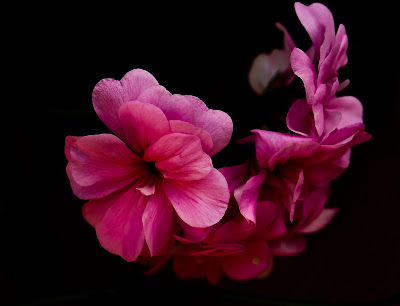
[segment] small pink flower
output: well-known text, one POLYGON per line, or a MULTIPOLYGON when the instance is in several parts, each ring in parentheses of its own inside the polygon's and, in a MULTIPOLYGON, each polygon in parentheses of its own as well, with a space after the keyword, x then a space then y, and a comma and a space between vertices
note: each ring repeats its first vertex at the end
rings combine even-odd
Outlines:
MULTIPOLYGON (((272 254, 268 242, 284 235, 285 229, 278 207, 273 202, 261 202, 258 207, 256 224, 248 221, 242 214, 238 213, 230 221, 224 221, 224 219, 213 228, 206 238, 201 241, 192 240, 185 238, 177 237, 179 243, 175 246, 174 269, 177 275, 182 278, 198 278, 205 277, 213 284, 217 283, 224 274, 233 279, 238 280, 246 280, 261 276, 267 271, 271 269, 272 254)), ((233 203, 229 205, 237 205, 233 203)))
POLYGON ((353 97, 335 97, 336 93, 348 85, 348 80, 339 84, 338 70, 347 64, 347 54, 348 40, 344 26, 340 25, 336 34, 333 16, 327 7, 319 3, 315 3, 308 6, 296 2, 295 9, 301 22, 309 34, 314 45, 306 52, 294 47, 290 57, 291 66, 295 75, 302 79, 306 93, 306 99, 299 99, 292 106, 287 115, 287 124, 290 130, 300 134, 315 137, 324 137, 334 130, 357 123, 362 123, 362 106, 359 100, 353 97))
POLYGON ((229 141, 232 130, 231 118, 223 112, 210 110, 197 97, 172 95, 159 85, 152 75, 145 71, 137 69, 129 72, 119 81, 104 79, 97 84, 93 92, 93 102, 96 112, 102 120, 117 136, 105 134, 77 137, 68 136, 66 140, 65 153, 68 160, 67 171, 74 194, 80 198, 89 200, 83 207, 83 216, 96 230, 97 236, 102 246, 112 253, 119 255, 128 261, 134 261, 147 246, 151 256, 160 254, 172 241, 177 223, 175 214, 184 222, 193 227, 208 227, 218 222, 224 214, 228 204, 229 196, 227 183, 222 174, 213 167, 210 157, 222 149, 229 141))

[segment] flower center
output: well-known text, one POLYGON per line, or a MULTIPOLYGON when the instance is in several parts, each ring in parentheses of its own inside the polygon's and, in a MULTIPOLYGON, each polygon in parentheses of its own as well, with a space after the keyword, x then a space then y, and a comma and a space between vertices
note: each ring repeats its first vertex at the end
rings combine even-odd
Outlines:
POLYGON ((157 179, 163 180, 163 176, 161 172, 157 169, 155 161, 145 163, 147 164, 148 172, 153 180, 152 184, 154 184, 155 183, 157 179))

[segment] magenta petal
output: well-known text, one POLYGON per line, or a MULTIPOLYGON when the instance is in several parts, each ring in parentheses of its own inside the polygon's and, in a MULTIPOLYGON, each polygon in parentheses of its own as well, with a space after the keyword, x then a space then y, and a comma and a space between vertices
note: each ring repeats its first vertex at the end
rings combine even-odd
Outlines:
POLYGON ((290 60, 291 64, 294 74, 301 78, 304 84, 307 98, 307 102, 311 104, 316 90, 316 86, 317 74, 314 65, 306 53, 301 50, 297 48, 294 48, 291 54, 290 60))
POLYGON ((163 112, 157 107, 153 105, 134 101, 123 104, 120 108, 119 113, 119 117, 124 130, 123 139, 133 150, 137 154, 142 156, 144 152, 150 145, 158 140, 162 136, 170 132, 170 129, 168 121, 163 112))
POLYGON ((306 6, 296 1, 295 6, 296 13, 300 21, 308 33, 313 43, 315 51, 314 60, 320 56, 320 48, 322 54, 323 59, 326 55, 327 51, 323 49, 329 49, 335 37, 335 27, 333 17, 331 13, 327 7, 322 4, 318 3, 314 3, 309 6, 306 6), (325 42, 325 46, 321 46, 324 44, 325 42))
POLYGON ((126 74, 121 81, 119 81, 112 79, 103 79, 94 88, 92 96, 93 104, 96 112, 100 118, 116 135, 121 136, 123 132, 118 116, 118 111, 121 105, 126 102, 135 100, 142 91, 152 86, 158 85, 158 83, 152 75, 146 71, 139 69, 135 69, 126 74))
POLYGON ((178 132, 198 136, 201 141, 202 147, 204 152, 206 153, 211 150, 213 146, 213 142, 211 136, 208 132, 201 128, 197 127, 190 123, 179 120, 170 120, 169 122, 170 124, 171 132, 178 132))
POLYGON ((310 117, 311 110, 310 106, 305 99, 298 99, 293 103, 288 112, 286 120, 287 126, 290 130, 298 134, 305 136, 312 135, 314 128, 311 115, 310 117))
POLYGON ((162 191, 157 192, 150 197, 142 217, 145 239, 149 248, 151 256, 157 255, 171 241, 173 232, 173 219, 174 221, 173 209, 170 203, 162 191))
POLYGON ((82 137, 74 143, 70 151, 71 157, 69 164, 71 177, 74 179, 70 182, 75 195, 83 199, 101 198, 135 181, 144 179, 147 175, 147 170, 142 159, 129 150, 129 148, 119 139, 115 136, 110 134, 101 134, 82 137))
POLYGON ((169 92, 162 86, 154 86, 149 88, 144 91, 138 96, 137 100, 144 103, 149 103, 154 105, 161 109, 169 121, 170 120, 180 120, 191 123, 193 120, 193 105, 183 96, 177 94, 173 95, 169 92))
POLYGON ((284 163, 291 158, 301 158, 309 156, 315 152, 319 148, 319 144, 314 141, 311 138, 268 131, 260 130, 255 130, 251 131, 256 135, 256 155, 258 164, 262 167, 273 169, 277 163, 284 163))
POLYGON ((157 86, 158 84, 157 80, 148 72, 144 70, 140 69, 134 69, 125 74, 121 80, 121 84, 123 89, 123 94, 124 102, 132 101, 136 100, 141 93, 148 88, 153 86, 157 86))
POLYGON ((97 236, 101 245, 111 253, 119 255, 127 261, 134 261, 142 250, 144 243, 144 237, 142 221, 142 216, 148 199, 135 189, 132 188, 119 196, 97 224, 96 229, 97 236))
POLYGON ((207 237, 204 242, 207 244, 219 244, 236 243, 247 240, 255 231, 256 227, 252 222, 248 222, 248 220, 239 214, 233 219, 227 222, 222 225, 207 237))
POLYGON ((256 221, 257 227, 257 231, 256 235, 265 241, 275 239, 285 234, 286 229, 283 217, 279 207, 276 203, 269 201, 263 201, 258 203, 257 210, 257 217, 256 221))
POLYGON ((306 225, 301 227, 297 230, 300 233, 307 234, 316 232, 322 229, 328 225, 329 223, 338 212, 338 208, 325 208, 319 215, 319 216, 312 221, 306 225))
POLYGON ((185 181, 189 181, 202 179, 208 175, 213 168, 210 156, 203 152, 200 140, 197 136, 179 133, 172 133, 162 137, 147 149, 144 156, 144 160, 149 161, 156 161, 155 166, 162 174, 167 179, 185 181))
POLYGON ((232 194, 236 188, 244 182, 249 171, 249 164, 246 162, 240 165, 239 165, 221 168, 219 170, 224 176, 226 179, 228 183, 229 188, 229 192, 232 194))
POLYGON ((98 223, 103 217, 107 211, 127 190, 123 189, 122 190, 115 192, 111 194, 106 197, 99 199, 93 199, 85 203, 82 208, 82 214, 84 218, 91 226, 95 227, 98 223))
POLYGON ((222 150, 229 142, 231 138, 233 130, 233 125, 232 120, 229 115, 221 111, 209 109, 199 98, 192 96, 185 96, 188 101, 192 103, 194 112, 194 118, 192 123, 197 126, 205 130, 210 134, 213 141, 213 147, 208 153, 211 157, 222 150))
POLYGON ((231 278, 235 280, 246 280, 251 279, 256 277, 265 271, 268 267, 271 262, 271 252, 268 246, 265 242, 252 242, 247 244, 247 249, 243 252, 224 257, 221 261, 224 272, 231 278))
POLYGON ((74 136, 67 136, 65 140, 64 154, 69 162, 71 160, 71 156, 70 152, 72 147, 75 142, 81 138, 82 137, 74 136))
POLYGON ((240 212, 247 220, 252 221, 255 225, 256 221, 256 209, 261 185, 264 181, 266 176, 266 170, 261 169, 259 174, 251 177, 246 183, 235 190, 234 195, 237 201, 239 206, 240 212))
POLYGON ((283 256, 291 256, 296 255, 304 251, 306 247, 306 240, 303 236, 297 235, 290 238, 284 238, 276 240, 270 243, 271 250, 274 255, 283 256))
POLYGON ((331 100, 326 105, 326 110, 331 111, 339 112, 341 115, 341 120, 337 128, 340 129, 344 127, 358 123, 363 123, 363 107, 361 103, 357 98, 350 96, 345 96, 343 97, 338 97, 331 100))
POLYGON ((208 227, 218 222, 223 216, 227 208, 229 200, 229 194, 227 182, 222 174, 217 169, 213 169, 208 176, 201 180, 195 181, 177 181, 165 180, 163 183, 163 188, 166 194, 178 215, 184 222, 193 227, 208 227))

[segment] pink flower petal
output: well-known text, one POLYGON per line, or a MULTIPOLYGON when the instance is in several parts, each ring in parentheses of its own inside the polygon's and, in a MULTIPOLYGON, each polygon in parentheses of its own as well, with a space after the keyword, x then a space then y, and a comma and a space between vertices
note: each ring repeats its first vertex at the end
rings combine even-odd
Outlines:
POLYGON ((243 183, 246 178, 248 174, 249 168, 249 164, 246 162, 240 165, 221 168, 219 170, 224 176, 226 179, 228 183, 229 187, 229 192, 232 194, 237 187, 243 183))
POLYGON ((284 163, 291 158, 303 158, 311 155, 319 148, 319 144, 314 141, 311 138, 262 130, 251 130, 256 136, 256 155, 258 164, 262 167, 273 169, 277 163, 284 163))
POLYGON ((169 122, 170 124, 171 132, 177 132, 194 135, 199 137, 200 138, 203 150, 206 153, 211 150, 213 146, 213 142, 211 136, 208 132, 201 128, 197 127, 190 123, 179 120, 170 120, 169 122))
POLYGON ((290 130, 298 134, 305 136, 313 136, 313 130, 315 129, 313 119, 311 112, 311 108, 305 99, 298 99, 293 103, 288 112, 286 120, 287 125, 290 130))
POLYGON ((240 212, 247 220, 252 221, 255 225, 256 221, 256 209, 261 185, 264 181, 266 177, 266 171, 260 168, 260 174, 253 176, 244 184, 236 189, 234 193, 235 198, 237 201, 239 206, 240 212))
POLYGON ((284 235, 286 231, 286 229, 283 217, 279 207, 277 204, 271 201, 263 201, 258 203, 257 208, 257 216, 256 221, 257 227, 257 231, 256 235, 265 241, 275 239, 284 235))
POLYGON ((363 107, 361 103, 357 98, 350 96, 346 96, 342 97, 338 97, 331 100, 325 105, 326 111, 333 111, 341 113, 341 120, 337 128, 338 129, 344 128, 344 127, 358 123, 363 123, 363 107))
POLYGON ((95 227, 98 223, 103 217, 107 211, 126 191, 128 187, 127 187, 100 199, 93 199, 85 203, 82 208, 82 214, 84 218, 91 226, 95 227))
POLYGON ((116 135, 121 136, 123 132, 118 115, 118 111, 121 105, 126 102, 135 100, 142 91, 152 86, 158 85, 158 83, 152 75, 146 71, 139 69, 135 69, 126 74, 121 81, 119 81, 112 79, 102 79, 95 87, 92 94, 93 105, 97 114, 110 130, 114 132, 116 135))
POLYGON ((149 88, 144 91, 138 96, 137 100, 144 103, 149 103, 154 105, 161 109, 169 121, 170 120, 179 120, 191 123, 193 122, 193 105, 183 96, 177 94, 173 95, 169 92, 162 86, 154 86, 149 88))
POLYGON ((294 74, 301 78, 304 84, 306 92, 307 101, 310 105, 312 103, 316 89, 316 82, 317 74, 313 63, 308 56, 308 55, 298 48, 294 48, 291 54, 290 60, 291 62, 291 66, 293 70, 294 74))
POLYGON ((246 251, 228 256, 224 257, 221 261, 224 272, 231 278, 235 280, 246 280, 254 278, 261 274, 266 270, 271 262, 271 258, 272 258, 270 250, 265 242, 251 242, 253 243, 248 243, 246 251))
POLYGON ((296 1, 295 6, 296 13, 300 21, 308 33, 313 43, 314 49, 315 51, 314 60, 320 57, 320 48, 321 50, 321 56, 323 59, 326 55, 334 40, 335 36, 335 27, 333 17, 331 13, 327 7, 322 4, 318 3, 314 3, 309 6, 306 6, 296 1))
POLYGON ((201 128, 205 130, 210 134, 213 141, 213 147, 208 153, 211 157, 222 150, 229 142, 231 138, 233 130, 233 125, 232 120, 229 115, 221 111, 217 110, 208 109, 206 105, 199 98, 192 96, 185 96, 188 101, 192 103, 194 112, 194 118, 192 123, 196 126, 201 128))
POLYGON ((223 216, 227 208, 229 200, 229 194, 227 182, 222 174, 217 170, 213 169, 208 176, 201 180, 195 181, 179 181, 165 180, 163 183, 163 188, 166 194, 178 215, 184 222, 193 227, 208 227, 218 222, 223 216))
POLYGON ((151 256, 157 255, 166 247, 173 237, 173 222, 174 218, 172 206, 161 190, 152 195, 149 199, 142 218, 145 238, 150 251, 151 256))
POLYGON ((313 220, 313 221, 298 229, 297 232, 305 234, 313 233, 318 231, 322 229, 328 225, 336 214, 339 212, 338 208, 326 208, 320 213, 318 217, 313 220))
POLYGON ((82 137, 72 136, 67 136, 65 140, 65 143, 64 152, 67 159, 69 161, 71 160, 71 156, 70 152, 72 147, 75 142, 81 138, 82 137))
POLYGON ((140 181, 146 178, 147 174, 147 168, 144 163, 143 159, 131 152, 127 146, 119 139, 115 136, 110 134, 101 134, 82 137, 77 140, 70 149, 71 159, 69 163, 71 177, 73 178, 73 183, 71 182, 72 187, 75 195, 83 199, 101 198, 135 181, 140 181))
POLYGON ((213 168, 210 156, 203 152, 200 140, 197 136, 179 133, 172 133, 162 137, 148 148, 145 153, 144 158, 145 161, 156 161, 155 166, 162 174, 167 179, 186 181, 198 180, 205 178, 213 168))
POLYGON ((144 151, 153 143, 157 141, 162 136, 170 132, 170 129, 168 121, 164 114, 160 109, 153 105, 134 101, 123 104, 119 110, 119 116, 124 133, 122 138, 133 150, 138 155, 143 156, 144 151))
MULTIPOLYGON (((250 86, 257 95, 262 95, 264 91, 270 83, 279 72, 279 68, 276 62, 274 57, 270 54, 266 54, 262 53, 262 54, 257 55, 254 59, 250 68, 248 77, 250 86)), ((282 50, 273 50, 276 51, 285 52, 282 50)))
POLYGON ((297 235, 290 238, 283 238, 276 240, 273 241, 268 244, 270 245, 272 252, 272 254, 279 256, 291 256, 296 255, 304 251, 306 247, 306 240, 303 236, 297 235))
POLYGON ((115 200, 110 208, 106 212, 100 221, 96 224, 96 233, 100 243, 105 249, 112 253, 120 256, 127 261, 135 261, 142 250, 144 242, 144 235, 142 221, 142 216, 147 203, 147 197, 143 196, 140 192, 133 188, 132 188, 120 194, 119 198, 115 200))
POLYGON ((239 214, 234 218, 234 219, 225 223, 208 236, 204 241, 204 243, 212 245, 218 244, 235 243, 247 240, 255 231, 255 227, 254 223, 250 222, 245 218, 239 214))

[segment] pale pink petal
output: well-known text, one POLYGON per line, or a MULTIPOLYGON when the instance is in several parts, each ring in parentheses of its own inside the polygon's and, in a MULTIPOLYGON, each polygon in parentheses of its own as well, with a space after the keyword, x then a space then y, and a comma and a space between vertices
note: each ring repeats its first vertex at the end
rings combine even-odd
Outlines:
POLYGON ((144 187, 137 187, 136 189, 142 193, 143 195, 148 196, 153 195, 155 192, 156 186, 153 182, 152 184, 148 184, 143 186, 144 187))
POLYGON ((186 181, 198 180, 205 178, 213 168, 210 156, 203 152, 200 140, 197 136, 179 133, 172 133, 162 137, 148 148, 145 153, 144 160, 149 162, 156 161, 155 166, 162 174, 167 179, 186 181))
POLYGON ((308 33, 313 43, 314 49, 315 51, 314 60, 320 57, 320 48, 321 50, 321 57, 325 57, 335 38, 335 27, 333 17, 331 13, 327 7, 322 4, 318 3, 314 3, 309 6, 306 6, 296 1, 295 6, 295 10, 298 17, 300 21, 308 33))
POLYGON ((269 243, 272 253, 273 254, 279 256, 291 256, 296 255, 304 251, 306 247, 306 240, 303 236, 297 235, 290 238, 284 238, 272 241, 269 243))
POLYGON ((126 102, 135 100, 142 91, 152 86, 158 85, 158 83, 152 75, 146 71, 139 69, 135 69, 126 74, 121 81, 113 80, 115 79, 102 79, 95 87, 92 94, 93 105, 97 114, 110 130, 114 132, 116 135, 121 136, 123 132, 118 116, 118 111, 121 105, 126 102))
POLYGON ((150 145, 158 140, 162 136, 170 132, 170 129, 168 121, 163 112, 157 107, 153 105, 139 102, 137 101, 123 103, 119 110, 119 118, 124 131, 122 139, 131 147, 136 154, 143 156, 144 152, 150 145))
POLYGON ((290 56, 291 66, 293 70, 294 74, 301 78, 304 84, 308 103, 311 104, 313 100, 316 89, 316 82, 317 74, 313 63, 308 56, 308 55, 298 48, 294 48, 290 56))
POLYGON ((201 128, 197 127, 190 123, 179 120, 170 120, 169 122, 170 124, 171 132, 177 132, 194 135, 199 137, 200 138, 203 150, 206 153, 211 150, 213 146, 213 142, 211 136, 208 132, 201 128))
POLYGON ((193 122, 193 105, 183 96, 177 94, 173 95, 169 92, 162 86, 154 86, 149 88, 144 91, 138 96, 137 100, 144 103, 149 103, 154 105, 161 109, 169 121, 170 120, 180 120, 191 123, 193 122))
POLYGON ((257 175, 251 177, 246 183, 239 187, 234 191, 234 196, 238 203, 240 212, 247 220, 252 221, 255 225, 256 221, 256 209, 261 185, 264 181, 266 177, 266 169, 260 169, 260 173, 257 175))
MULTIPOLYGON (((275 58, 269 54, 265 54, 263 53, 256 56, 253 61, 249 71, 248 77, 249 83, 254 92, 259 95, 262 95, 264 91, 270 83, 279 72, 279 67, 276 63, 275 58)), ((283 52, 283 50, 279 50, 277 51, 283 52)))
POLYGON ((83 199, 101 198, 135 181, 141 181, 147 177, 147 168, 144 163, 143 159, 136 155, 119 139, 115 136, 110 134, 101 134, 82 137, 74 143, 70 150, 71 158, 69 164, 71 176, 74 182, 72 186, 75 195, 83 199))
POLYGON ((192 103, 194 112, 194 118, 192 123, 196 126, 201 128, 205 130, 210 134, 213 141, 213 147, 208 153, 211 157, 222 150, 229 142, 231 138, 233 130, 233 125, 232 120, 229 115, 221 111, 209 109, 199 98, 192 96, 185 96, 188 101, 192 103))
POLYGON ((150 196, 147 205, 143 213, 142 219, 144 231, 145 239, 149 248, 151 256, 157 255, 166 247, 173 237, 173 222, 174 218, 172 206, 161 190, 150 196))
POLYGON ((178 215, 184 222, 193 227, 208 227, 218 222, 223 216, 227 208, 229 200, 229 194, 227 182, 222 174, 217 170, 213 169, 208 176, 201 180, 195 181, 177 181, 165 180, 163 183, 163 188, 166 194, 178 215))
POLYGON ((142 221, 142 216, 147 203, 147 197, 143 196, 140 192, 135 189, 131 188, 121 195, 106 212, 96 226, 96 233, 100 243, 105 249, 112 253, 120 256, 127 261, 134 261, 142 251, 144 240, 144 235, 142 221))
POLYGON ((338 212, 338 208, 326 208, 320 213, 318 217, 317 217, 309 223, 304 226, 300 227, 297 231, 297 232, 305 234, 313 233, 318 231, 322 229, 328 225, 329 223, 338 212))
POLYGON ((265 242, 252 242, 247 244, 247 248, 244 252, 224 257, 221 261, 224 272, 231 278, 235 280, 248 280, 256 277, 264 272, 268 267, 271 262, 272 255, 270 250, 268 246, 265 242))
POLYGON ((363 123, 363 107, 361 103, 357 98, 350 96, 345 96, 343 97, 337 97, 330 100, 325 106, 326 110, 331 111, 339 112, 341 115, 341 120, 337 128, 338 129, 351 125, 358 123, 363 123))
POLYGON ((148 72, 144 70, 140 69, 135 69, 126 73, 121 80, 121 84, 123 89, 123 94, 124 102, 132 101, 136 100, 142 92, 148 88, 153 86, 157 86, 158 84, 157 80, 148 72))

